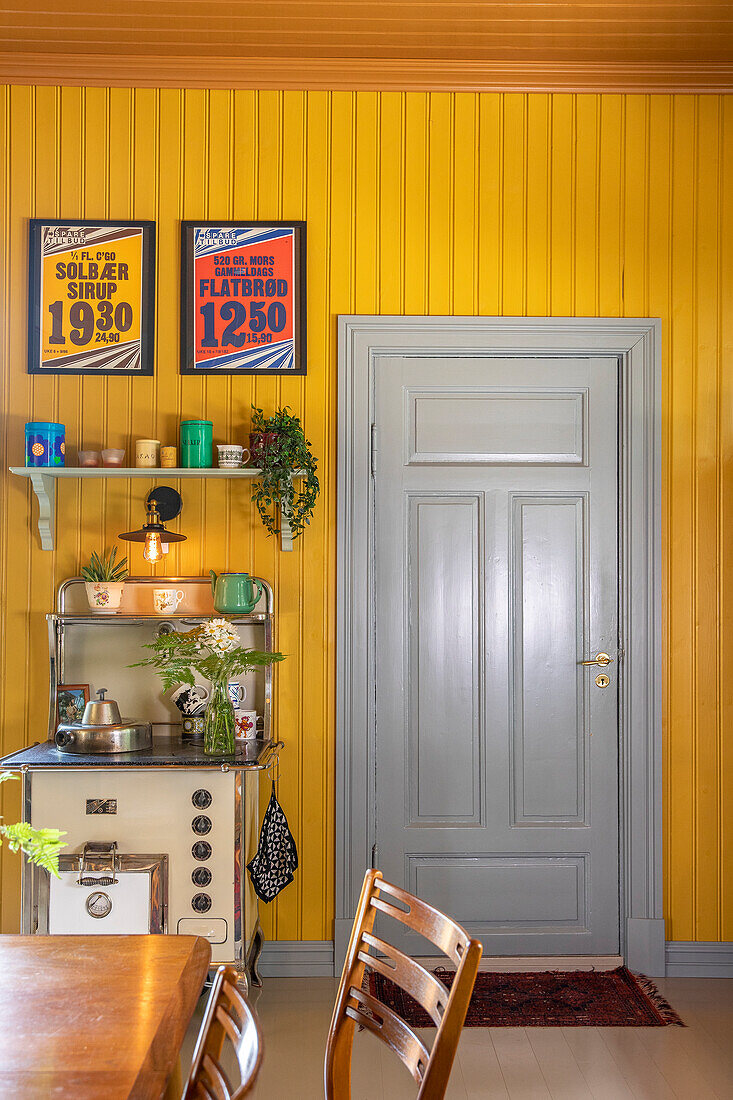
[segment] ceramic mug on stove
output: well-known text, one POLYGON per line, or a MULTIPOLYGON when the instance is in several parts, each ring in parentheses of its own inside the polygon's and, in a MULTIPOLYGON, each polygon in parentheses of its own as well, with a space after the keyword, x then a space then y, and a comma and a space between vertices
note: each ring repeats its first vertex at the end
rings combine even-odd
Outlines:
POLYGON ((238 681, 234 680, 230 680, 227 684, 228 693, 235 711, 238 711, 241 703, 243 703, 246 697, 246 688, 238 681))
POLYGON ((182 714, 189 716, 194 715, 204 706, 209 696, 209 692, 203 685, 197 684, 193 685, 183 684, 176 688, 171 695, 171 699, 182 714))
POLYGON ((203 741, 204 737, 204 726, 205 720, 203 715, 187 716, 184 715, 182 721, 182 740, 187 741, 203 741))
POLYGON ((235 737, 242 739, 252 739, 257 737, 257 713, 254 711, 238 711, 235 715, 235 737))

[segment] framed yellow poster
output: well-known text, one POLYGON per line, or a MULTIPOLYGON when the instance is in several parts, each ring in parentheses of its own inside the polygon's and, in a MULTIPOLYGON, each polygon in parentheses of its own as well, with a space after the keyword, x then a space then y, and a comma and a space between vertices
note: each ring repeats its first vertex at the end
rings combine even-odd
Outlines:
POLYGON ((155 222, 145 221, 104 221, 31 219, 29 233, 29 309, 28 374, 112 375, 153 375, 154 307, 155 222))

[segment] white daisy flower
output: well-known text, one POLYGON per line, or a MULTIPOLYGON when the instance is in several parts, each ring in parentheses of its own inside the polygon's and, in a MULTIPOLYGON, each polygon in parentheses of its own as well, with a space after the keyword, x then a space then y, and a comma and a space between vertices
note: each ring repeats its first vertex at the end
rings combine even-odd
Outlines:
POLYGON ((217 651, 225 652, 235 649, 239 644, 239 636, 235 628, 225 619, 212 619, 203 626, 200 635, 202 642, 217 651))

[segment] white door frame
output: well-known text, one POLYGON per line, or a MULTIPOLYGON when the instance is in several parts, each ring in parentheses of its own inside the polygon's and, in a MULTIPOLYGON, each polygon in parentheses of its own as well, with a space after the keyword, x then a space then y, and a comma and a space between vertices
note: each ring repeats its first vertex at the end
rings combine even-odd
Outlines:
POLYGON ((662 888, 661 408, 661 322, 657 319, 587 318, 339 316, 337 675, 335 964, 338 972, 344 957, 364 870, 371 862, 375 735, 373 625, 373 504, 371 456, 375 374, 381 357, 400 355, 569 356, 614 356, 620 362, 619 435, 619 615, 623 654, 619 667, 620 858, 621 946, 627 965, 653 976, 665 975, 665 948, 662 888))

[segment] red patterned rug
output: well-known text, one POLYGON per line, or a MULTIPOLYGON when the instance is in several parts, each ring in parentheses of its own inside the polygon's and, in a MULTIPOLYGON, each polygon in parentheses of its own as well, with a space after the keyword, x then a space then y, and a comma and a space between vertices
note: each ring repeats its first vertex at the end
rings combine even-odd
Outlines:
MULTIPOLYGON (((685 1025, 649 979, 622 967, 611 971, 592 971, 509 973, 478 972, 465 1023, 466 1027, 504 1026, 509 1027, 571 1027, 575 1026, 622 1027, 685 1025)), ((434 1027, 431 1019, 414 999, 391 981, 380 974, 370 971, 365 977, 370 993, 398 1013, 411 1027, 434 1027)), ((455 973, 439 968, 435 974, 449 989, 455 973)))

